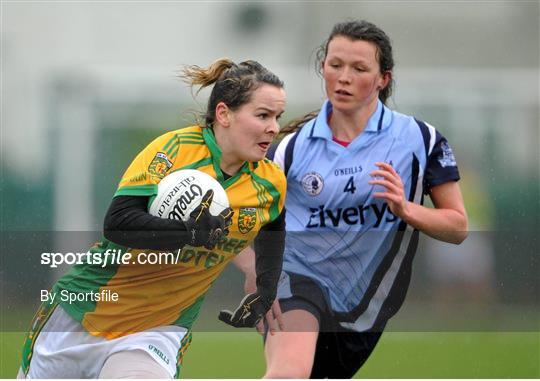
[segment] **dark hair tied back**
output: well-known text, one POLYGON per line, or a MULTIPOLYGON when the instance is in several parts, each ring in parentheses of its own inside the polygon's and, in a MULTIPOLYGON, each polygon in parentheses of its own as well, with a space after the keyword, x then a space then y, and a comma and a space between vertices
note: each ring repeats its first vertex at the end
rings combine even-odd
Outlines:
POLYGON ((210 95, 206 112, 204 116, 206 127, 212 127, 215 121, 215 110, 218 103, 223 102, 233 111, 245 104, 248 103, 253 92, 263 84, 269 84, 281 88, 284 86, 283 82, 274 74, 257 62, 252 60, 245 61, 237 64, 227 58, 222 58, 213 63, 207 68, 201 68, 197 66, 193 66, 185 67, 182 71, 181 78, 191 86, 200 86, 199 90, 210 85, 215 84, 210 95))

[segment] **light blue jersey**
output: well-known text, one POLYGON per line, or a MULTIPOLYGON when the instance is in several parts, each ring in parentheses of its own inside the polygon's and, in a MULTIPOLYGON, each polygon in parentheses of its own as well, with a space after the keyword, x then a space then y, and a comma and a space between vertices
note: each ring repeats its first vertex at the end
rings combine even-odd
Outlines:
MULTIPOLYGON (((386 202, 373 196, 374 192, 384 191, 384 187, 367 184, 371 179, 370 172, 377 169, 374 162, 383 161, 391 164, 401 177, 409 201, 421 204, 430 187, 460 179, 453 153, 445 138, 429 125, 389 109, 379 102, 364 131, 346 147, 334 141, 327 120, 333 107, 327 100, 316 118, 308 122, 297 132, 282 140, 275 151, 274 160, 286 170, 288 183, 286 205, 286 218, 287 234, 283 268, 285 272, 308 276, 321 287, 329 305, 341 322, 342 326, 359 331, 367 330, 391 317, 401 306, 409 284, 412 259, 416 250, 418 233, 391 213, 386 202)), ((281 300, 291 296, 290 286, 282 284, 277 294, 281 300)))

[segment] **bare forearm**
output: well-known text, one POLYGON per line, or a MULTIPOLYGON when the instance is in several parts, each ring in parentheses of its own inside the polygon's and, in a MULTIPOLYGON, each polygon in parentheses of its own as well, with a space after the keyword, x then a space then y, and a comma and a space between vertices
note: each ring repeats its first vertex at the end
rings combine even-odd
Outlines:
POLYGON ((468 221, 459 185, 454 181, 450 181, 429 188, 429 194, 435 208, 429 208, 407 201, 402 180, 392 166, 383 162, 376 162, 377 169, 369 174, 374 178, 368 182, 372 185, 379 185, 384 187, 384 191, 373 192, 374 197, 385 200, 393 214, 412 226, 438 240, 458 244, 467 237, 468 221))
POLYGON ((409 202, 408 201, 405 215, 403 216, 403 220, 415 228, 438 240, 456 244, 460 244, 467 237, 468 231, 468 223, 467 216, 453 209, 436 208, 430 208, 409 202))

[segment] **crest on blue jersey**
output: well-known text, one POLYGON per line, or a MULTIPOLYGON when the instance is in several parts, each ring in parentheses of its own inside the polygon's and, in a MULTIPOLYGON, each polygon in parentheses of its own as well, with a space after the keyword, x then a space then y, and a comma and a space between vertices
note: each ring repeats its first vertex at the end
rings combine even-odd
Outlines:
POLYGON ((303 176, 301 181, 304 191, 311 196, 315 196, 321 193, 322 189, 323 189, 324 183, 322 176, 316 172, 310 172, 303 176))
POLYGON ((447 142, 442 142, 441 144, 442 154, 443 155, 439 156, 438 160, 440 164, 443 168, 457 165, 455 158, 455 157, 451 148, 447 142))

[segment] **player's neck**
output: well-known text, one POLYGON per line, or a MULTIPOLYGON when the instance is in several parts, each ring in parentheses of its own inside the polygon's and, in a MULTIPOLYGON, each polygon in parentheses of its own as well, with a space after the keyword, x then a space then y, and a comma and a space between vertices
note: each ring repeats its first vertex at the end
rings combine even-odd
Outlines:
POLYGON ((244 163, 245 162, 239 162, 229 163, 223 160, 222 159, 220 166, 220 170, 221 168, 222 172, 227 174, 231 177, 235 175, 240 169, 244 163))
POLYGON ((222 155, 220 163, 220 169, 225 173, 229 174, 230 176, 234 176, 241 168, 244 163, 241 159, 236 158, 233 152, 228 152, 222 151, 222 155))
POLYGON ((371 102, 373 103, 352 112, 344 112, 334 108, 328 123, 332 131, 334 137, 342 141, 350 142, 363 132, 370 118, 377 109, 377 102, 371 102))
POLYGON ((221 150, 220 169, 224 172, 233 177, 240 169, 245 162, 237 156, 235 151, 234 146, 228 139, 227 135, 223 134, 221 129, 214 129, 214 135, 217 143, 221 150))

